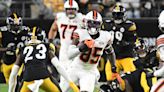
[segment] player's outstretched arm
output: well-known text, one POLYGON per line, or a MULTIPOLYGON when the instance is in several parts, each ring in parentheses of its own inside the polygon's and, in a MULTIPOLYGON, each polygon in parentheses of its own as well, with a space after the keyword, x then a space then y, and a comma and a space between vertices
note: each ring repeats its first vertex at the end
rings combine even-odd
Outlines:
POLYGON ((68 55, 69 59, 72 59, 76 57, 80 52, 78 47, 74 45, 70 45, 68 51, 69 54, 68 55))
POLYGON ((68 55, 69 59, 72 59, 77 56, 80 52, 79 48, 77 46, 79 43, 79 37, 78 33, 74 32, 73 34, 72 45, 69 46, 68 52, 69 54, 68 55))
POLYGON ((9 87, 8 92, 15 92, 15 88, 17 83, 17 75, 19 71, 21 65, 20 60, 20 55, 18 55, 16 61, 16 62, 13 67, 9 78, 9 87))
POLYGON ((49 42, 52 42, 55 37, 56 37, 58 28, 57 25, 57 24, 54 20, 53 24, 52 24, 49 32, 48 35, 49 42))
POLYGON ((109 46, 105 48, 105 52, 107 55, 111 65, 112 71, 112 72, 116 72, 115 62, 116 60, 116 56, 113 48, 110 44, 109 46))
POLYGON ((55 49, 54 45, 50 44, 51 49, 49 51, 49 57, 51 60, 52 65, 55 67, 56 67, 56 68, 59 73, 60 74, 68 81, 70 86, 74 91, 75 92, 79 92, 79 89, 78 88, 71 79, 64 68, 60 63, 58 59, 55 55, 55 49))
POLYGON ((78 88, 71 79, 67 73, 66 71, 65 73, 66 69, 65 71, 64 66, 63 68, 59 61, 57 57, 55 55, 51 60, 51 62, 56 68, 59 73, 68 81, 70 86, 73 90, 75 92, 79 92, 79 89, 78 88))

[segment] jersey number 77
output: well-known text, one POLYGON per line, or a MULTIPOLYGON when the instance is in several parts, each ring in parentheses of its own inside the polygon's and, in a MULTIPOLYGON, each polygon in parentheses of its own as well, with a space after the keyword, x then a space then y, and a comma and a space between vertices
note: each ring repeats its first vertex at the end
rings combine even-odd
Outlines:
POLYGON ((62 38, 65 39, 65 33, 67 29, 71 29, 69 30, 72 31, 70 39, 72 40, 73 39, 73 35, 74 31, 78 28, 77 27, 76 25, 71 25, 61 24, 61 26, 59 27, 63 28, 63 32, 62 30, 63 34, 62 32, 62 38))

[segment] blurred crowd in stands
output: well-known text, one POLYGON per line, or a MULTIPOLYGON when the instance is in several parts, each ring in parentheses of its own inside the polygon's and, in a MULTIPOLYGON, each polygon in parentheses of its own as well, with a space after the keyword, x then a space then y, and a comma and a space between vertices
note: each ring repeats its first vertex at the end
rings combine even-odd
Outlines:
MULTIPOLYGON (((162 10, 164 9, 164 0, 75 0, 78 2, 79 6, 79 11, 85 14, 89 11, 95 9, 101 13, 103 17, 110 17, 111 15, 111 11, 115 3, 119 2, 123 4, 127 11, 127 17, 129 18, 133 18, 152 17, 157 17, 161 11, 162 10)), ((15 12, 22 16, 24 18, 37 19, 35 18, 51 19, 55 16, 57 12, 61 12, 64 11, 64 2, 67 0, 0 0, 0 13, 1 11, 0 17, 5 17, 9 14, 14 11, 15 12)))

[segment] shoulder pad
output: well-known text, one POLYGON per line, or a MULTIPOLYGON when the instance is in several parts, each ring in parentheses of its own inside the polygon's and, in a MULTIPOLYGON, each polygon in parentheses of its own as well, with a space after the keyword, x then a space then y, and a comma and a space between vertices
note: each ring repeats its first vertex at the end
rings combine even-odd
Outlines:
POLYGON ((128 20, 124 22, 127 23, 131 23, 129 24, 133 23, 135 23, 129 20, 128 20))
POLYGON ((27 26, 22 26, 22 30, 25 30, 30 31, 30 28, 27 26))
POLYGON ((86 16, 81 13, 77 13, 77 16, 81 17, 82 16, 86 16))
POLYGON ((2 26, 1 28, 0 26, 0 31, 7 31, 7 26, 2 26))
POLYGON ((64 12, 60 12, 56 14, 56 20, 57 20, 63 17, 64 15, 65 17, 65 13, 64 12))
POLYGON ((137 27, 136 29, 136 25, 133 21, 132 24, 130 26, 128 30, 131 31, 136 31, 137 27))

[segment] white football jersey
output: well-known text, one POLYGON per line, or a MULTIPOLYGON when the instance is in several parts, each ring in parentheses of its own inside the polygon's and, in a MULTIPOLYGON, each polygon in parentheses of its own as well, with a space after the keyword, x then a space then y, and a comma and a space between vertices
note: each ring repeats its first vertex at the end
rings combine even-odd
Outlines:
POLYGON ((60 40, 61 44, 59 56, 59 60, 63 62, 64 60, 64 63, 67 62, 68 58, 67 53, 68 55, 67 51, 70 44, 72 44, 72 42, 73 36, 72 38, 73 33, 76 29, 81 28, 82 24, 83 25, 82 21, 83 23, 83 16, 85 16, 80 13, 77 13, 76 17, 73 19, 69 19, 64 12, 62 13, 58 13, 56 17, 56 22, 58 26, 58 31, 60 35, 60 40))
MULTIPOLYGON (((112 38, 109 32, 105 31, 99 31, 100 34, 98 38, 94 39, 94 47, 85 53, 80 53, 74 60, 72 65, 74 64, 76 66, 80 68, 81 66, 81 68, 85 68, 89 70, 91 69, 92 71, 92 68, 97 69, 98 62, 99 62, 103 53, 103 51, 108 44, 110 46, 112 43, 112 38)), ((92 39, 87 30, 83 29, 78 30, 74 31, 79 35, 79 42, 81 42, 87 39, 92 39)))

